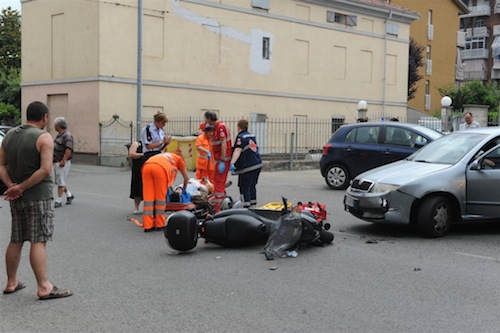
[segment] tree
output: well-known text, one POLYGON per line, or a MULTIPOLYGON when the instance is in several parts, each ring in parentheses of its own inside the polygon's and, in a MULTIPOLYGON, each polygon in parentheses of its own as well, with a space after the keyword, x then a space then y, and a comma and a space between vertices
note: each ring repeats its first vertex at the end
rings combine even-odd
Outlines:
POLYGON ((7 9, 3 9, 0 16, 0 71, 2 72, 10 70, 12 68, 21 69, 21 17, 19 12, 8 7, 7 9))
POLYGON ((424 77, 419 74, 419 68, 424 66, 423 60, 423 56, 424 46, 419 44, 412 38, 410 38, 409 51, 409 56, 408 79, 408 94, 407 99, 408 101, 414 98, 417 90, 416 83, 424 77))
POLYGON ((21 97, 21 90, 20 86, 21 78, 21 17, 19 11, 9 8, 1 10, 0 21, 0 123, 11 125, 18 123, 20 119, 21 97))
POLYGON ((452 105, 454 110, 458 111, 462 111, 465 104, 488 105, 490 112, 498 112, 498 107, 500 100, 500 92, 498 84, 489 82, 485 84, 479 81, 469 81, 460 87, 458 87, 451 85, 444 87, 438 88, 438 90, 442 96, 448 96, 452 99, 453 103, 452 105))

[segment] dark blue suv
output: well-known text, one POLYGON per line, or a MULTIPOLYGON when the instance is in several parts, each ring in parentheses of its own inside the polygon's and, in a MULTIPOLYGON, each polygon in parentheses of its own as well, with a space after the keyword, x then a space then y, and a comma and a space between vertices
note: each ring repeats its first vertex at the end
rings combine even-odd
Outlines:
POLYGON ((347 188, 353 178, 364 171, 405 158, 424 145, 442 136, 442 134, 429 128, 415 124, 395 122, 364 122, 353 124, 343 125, 336 131, 328 142, 324 145, 320 162, 321 173, 330 188, 340 190, 347 188))

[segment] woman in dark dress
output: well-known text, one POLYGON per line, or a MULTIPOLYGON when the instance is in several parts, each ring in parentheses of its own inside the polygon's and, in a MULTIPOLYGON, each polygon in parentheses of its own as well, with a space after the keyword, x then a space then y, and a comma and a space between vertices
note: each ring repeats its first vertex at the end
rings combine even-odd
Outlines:
POLYGON ((134 200, 134 209, 133 214, 140 214, 141 212, 139 207, 142 200, 143 200, 142 191, 142 182, 141 169, 144 162, 144 155, 142 151, 142 146, 141 142, 136 141, 131 144, 128 151, 128 157, 130 158, 132 171, 131 176, 131 183, 130 198, 134 200))

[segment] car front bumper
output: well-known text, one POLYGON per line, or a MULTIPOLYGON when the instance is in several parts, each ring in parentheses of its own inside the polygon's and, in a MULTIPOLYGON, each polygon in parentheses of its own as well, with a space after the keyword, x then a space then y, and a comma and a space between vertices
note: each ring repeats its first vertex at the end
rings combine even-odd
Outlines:
POLYGON ((370 222, 381 223, 410 224, 411 208, 416 197, 397 191, 392 191, 380 193, 371 193, 351 190, 349 188, 344 198, 344 209, 359 218, 370 222))

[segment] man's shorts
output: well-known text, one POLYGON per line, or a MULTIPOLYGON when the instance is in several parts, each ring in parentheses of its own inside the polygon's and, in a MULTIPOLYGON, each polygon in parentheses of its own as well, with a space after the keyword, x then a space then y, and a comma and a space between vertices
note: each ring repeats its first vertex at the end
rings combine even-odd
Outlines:
POLYGON ((55 184, 59 187, 63 187, 66 186, 66 182, 71 165, 71 160, 67 160, 63 168, 60 167, 59 162, 55 162, 54 165, 55 180, 55 184))
POLYGON ((25 241, 29 241, 33 243, 44 242, 52 240, 52 236, 54 228, 53 219, 52 199, 45 200, 25 201, 16 200, 10 202, 12 220, 11 243, 21 243, 25 241))

